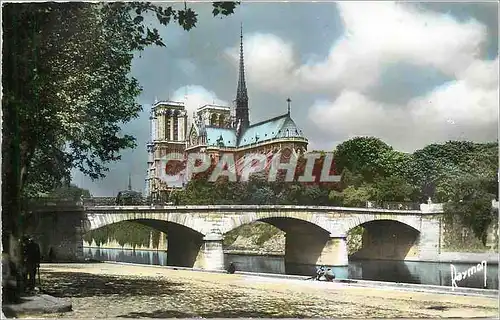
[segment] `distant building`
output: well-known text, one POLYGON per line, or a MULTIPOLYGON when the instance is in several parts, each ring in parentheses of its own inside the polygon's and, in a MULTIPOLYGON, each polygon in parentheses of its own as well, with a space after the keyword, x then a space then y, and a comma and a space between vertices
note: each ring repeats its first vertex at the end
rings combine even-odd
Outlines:
POLYGON ((131 175, 129 174, 128 182, 128 186, 127 190, 123 190, 118 192, 115 202, 119 205, 133 205, 142 204, 142 202, 143 196, 141 192, 134 191, 132 188, 131 175))
POLYGON ((221 153, 234 153, 237 160, 250 153, 261 153, 270 156, 281 150, 285 157, 306 152, 308 141, 290 116, 290 99, 287 99, 289 112, 255 124, 250 124, 249 117, 249 104, 244 72, 243 37, 241 32, 239 72, 236 97, 233 108, 228 106, 208 105, 201 106, 193 115, 193 120, 188 130, 188 116, 183 102, 163 101, 155 102, 151 110, 151 141, 147 144, 148 156, 148 169, 146 183, 146 195, 156 199, 162 198, 176 188, 183 188, 187 181, 186 179, 176 184, 168 185, 160 179, 162 161, 162 157, 169 153, 178 152, 185 159, 189 153, 204 152, 215 158, 219 157, 221 153))

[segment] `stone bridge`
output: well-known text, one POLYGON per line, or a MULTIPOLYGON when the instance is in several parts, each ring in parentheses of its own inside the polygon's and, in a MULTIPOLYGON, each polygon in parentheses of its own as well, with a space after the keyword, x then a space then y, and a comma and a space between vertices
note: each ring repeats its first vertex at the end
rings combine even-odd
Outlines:
POLYGON ((438 204, 421 204, 419 210, 393 210, 377 208, 358 208, 315 206, 261 205, 158 206, 122 206, 68 202, 66 203, 49 201, 32 210, 30 215, 32 230, 27 230, 38 238, 45 256, 51 247, 60 261, 77 260, 83 258, 83 235, 87 232, 111 224, 123 221, 134 221, 166 233, 168 238, 168 265, 220 270, 224 267, 223 242, 225 234, 243 225, 256 221, 266 222, 285 232, 285 264, 287 268, 303 265, 317 265, 344 266, 348 264, 347 239, 348 231, 361 224, 364 228, 362 249, 356 253, 356 257, 363 258, 423 261, 435 261, 439 254, 442 206, 438 204))
POLYGON ((363 239, 363 248, 356 255, 367 258, 422 261, 435 259, 439 253, 441 205, 422 204, 420 210, 398 210, 313 206, 262 205, 219 205, 197 206, 90 206, 84 207, 85 217, 81 226, 82 233, 122 221, 134 221, 151 227, 166 233, 168 237, 168 265, 218 270, 224 268, 223 241, 225 234, 238 227, 256 221, 266 222, 285 232, 285 266, 315 265, 344 266, 348 264, 347 237, 348 231, 361 224, 367 231, 363 239))

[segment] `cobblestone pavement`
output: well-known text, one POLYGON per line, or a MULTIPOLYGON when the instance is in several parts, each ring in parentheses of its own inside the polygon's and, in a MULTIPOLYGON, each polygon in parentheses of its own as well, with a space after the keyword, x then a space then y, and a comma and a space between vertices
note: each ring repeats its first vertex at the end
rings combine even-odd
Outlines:
POLYGON ((498 301, 492 298, 463 296, 354 287, 348 287, 342 284, 297 280, 270 278, 177 270, 148 266, 137 266, 103 263, 83 264, 44 264, 41 268, 43 290, 51 295, 71 299, 74 311, 62 314, 42 315, 48 318, 62 317, 67 318, 169 318, 196 317, 211 318, 218 317, 233 318, 237 317, 296 318, 312 317, 317 318, 345 317, 352 318, 407 317, 417 318, 440 317, 498 317, 498 301))

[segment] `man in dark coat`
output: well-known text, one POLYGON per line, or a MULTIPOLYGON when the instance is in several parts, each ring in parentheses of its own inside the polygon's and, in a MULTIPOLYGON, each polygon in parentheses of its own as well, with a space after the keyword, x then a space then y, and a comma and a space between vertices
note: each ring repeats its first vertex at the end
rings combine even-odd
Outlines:
POLYGON ((230 274, 234 274, 236 270, 236 268, 233 262, 231 262, 228 267, 227 272, 230 274))
POLYGON ((41 258, 40 249, 39 245, 35 242, 33 238, 27 237, 24 242, 24 260, 26 269, 27 285, 27 290, 32 290, 35 288, 36 280, 36 276, 37 270, 39 266, 41 258))

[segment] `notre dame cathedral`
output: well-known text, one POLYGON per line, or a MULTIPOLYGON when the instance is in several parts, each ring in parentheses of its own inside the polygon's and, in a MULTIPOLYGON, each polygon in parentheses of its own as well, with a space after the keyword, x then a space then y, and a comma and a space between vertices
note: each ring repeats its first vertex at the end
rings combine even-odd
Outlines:
POLYGON ((239 72, 236 97, 233 107, 213 105, 200 106, 193 115, 192 124, 188 126, 188 115, 183 102, 165 101, 158 101, 152 106, 150 115, 151 129, 151 141, 147 144, 148 158, 148 166, 146 182, 146 195, 154 199, 163 198, 175 188, 182 188, 186 185, 187 179, 175 184, 169 185, 160 179, 162 167, 162 157, 170 153, 181 153, 185 159, 189 153, 206 153, 212 157, 218 158, 221 153, 233 153, 237 162, 246 154, 253 153, 260 153, 269 156, 279 152, 286 158, 292 154, 301 154, 307 151, 308 141, 290 116, 290 99, 287 99, 289 112, 252 125, 249 120, 249 103, 245 79, 243 49, 243 37, 241 32, 240 39, 240 49, 239 72))

